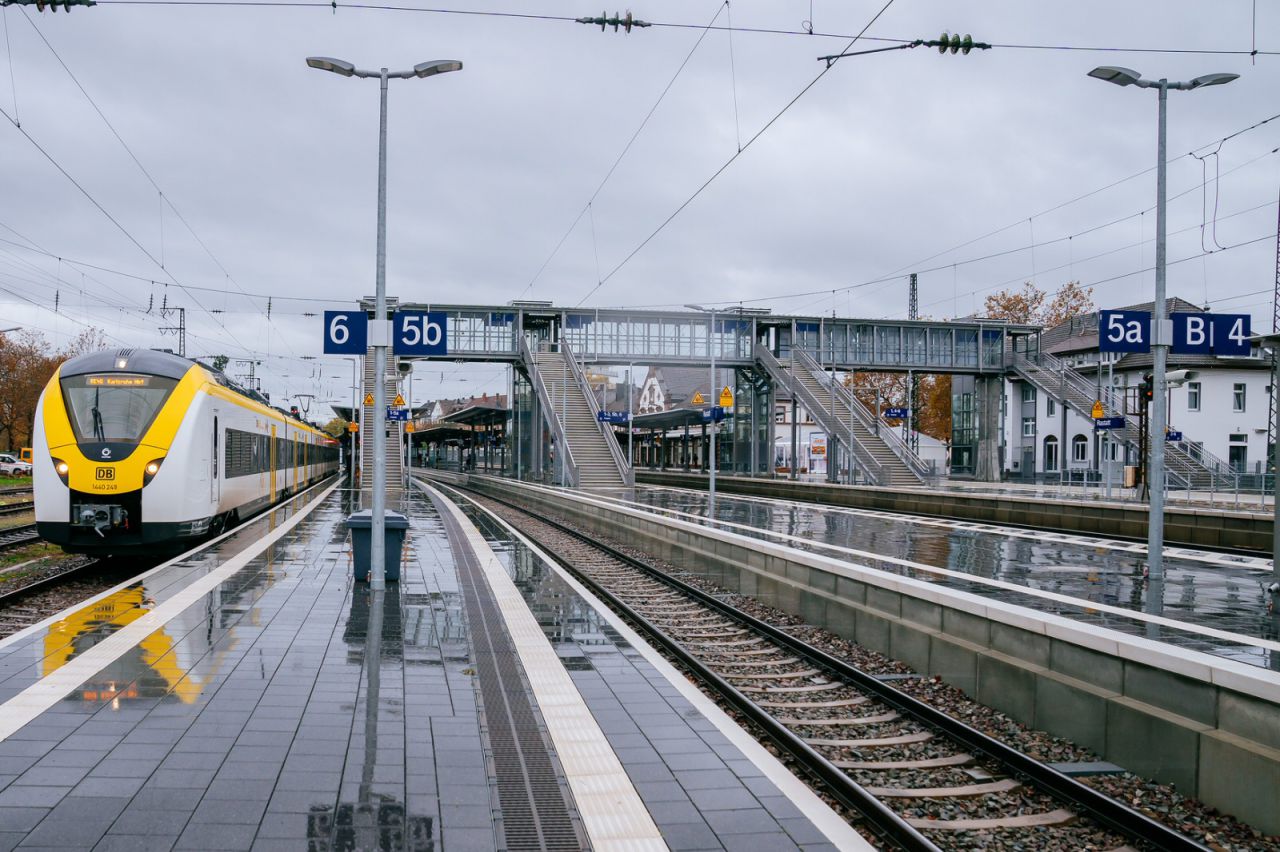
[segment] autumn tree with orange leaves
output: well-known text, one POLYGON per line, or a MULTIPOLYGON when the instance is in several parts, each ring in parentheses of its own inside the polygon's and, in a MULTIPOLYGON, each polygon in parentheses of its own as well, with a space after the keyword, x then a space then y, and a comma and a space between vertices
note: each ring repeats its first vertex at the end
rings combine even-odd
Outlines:
POLYGON ((16 333, 0 335, 0 374, 4 379, 0 384, 0 446, 14 452, 23 447, 31 446, 32 427, 38 398, 57 367, 68 358, 105 348, 105 339, 101 331, 91 328, 85 330, 61 350, 54 350, 40 333, 28 330, 16 333))
POLYGON ((1020 289, 1000 291, 987 296, 984 302, 984 316, 1016 323, 1038 325, 1049 328, 1073 318, 1096 310, 1092 297, 1093 288, 1083 288, 1078 281, 1067 281, 1051 298, 1047 292, 1028 281, 1020 289))

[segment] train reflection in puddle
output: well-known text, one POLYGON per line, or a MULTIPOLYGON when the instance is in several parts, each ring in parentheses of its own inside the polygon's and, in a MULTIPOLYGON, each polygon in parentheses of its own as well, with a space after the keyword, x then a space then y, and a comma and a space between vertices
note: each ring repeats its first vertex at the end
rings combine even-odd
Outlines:
MULTIPOLYGON (((198 677, 194 675, 195 666, 208 654, 213 638, 209 629, 199 629, 212 618, 209 611, 199 607, 192 607, 147 636, 68 695, 66 700, 95 704, 110 703, 114 709, 120 709, 122 702, 144 699, 177 701, 186 704, 193 704, 205 689, 211 673, 198 677)), ((142 584, 122 589, 83 607, 49 627, 44 637, 41 676, 46 677, 150 612, 157 604, 142 584)))

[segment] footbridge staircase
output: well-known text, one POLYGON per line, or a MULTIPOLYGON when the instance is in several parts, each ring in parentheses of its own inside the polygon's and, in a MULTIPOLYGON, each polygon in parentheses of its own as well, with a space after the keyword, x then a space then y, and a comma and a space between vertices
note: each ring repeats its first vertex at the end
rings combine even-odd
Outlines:
POLYGON ((879 427, 877 419, 848 388, 832 379, 812 357, 802 350, 794 349, 786 362, 781 361, 764 345, 756 345, 755 358, 778 386, 788 391, 826 432, 852 451, 856 466, 873 484, 891 487, 921 486, 930 478, 931 470, 906 444, 893 429, 879 427))
POLYGON ((555 440, 565 484, 586 490, 611 490, 634 487, 634 474, 609 426, 598 420, 599 407, 579 363, 566 343, 540 343, 534 352, 525 341, 522 346, 525 364, 530 380, 555 440))
MULTIPOLYGON (((1096 384, 1055 356, 1043 352, 1030 355, 1015 351, 1011 365, 1017 374, 1037 388, 1040 393, 1060 400, 1083 417, 1091 419, 1093 404, 1099 393, 1108 414, 1125 411, 1123 396, 1114 388, 1102 387, 1100 392, 1096 384)), ((1209 489, 1230 486, 1234 474, 1227 462, 1206 451, 1199 445, 1187 440, 1178 442, 1166 442, 1165 462, 1171 488, 1209 489)), ((1111 432, 1112 436, 1136 454, 1141 440, 1140 428, 1135 418, 1126 418, 1125 428, 1111 432)))

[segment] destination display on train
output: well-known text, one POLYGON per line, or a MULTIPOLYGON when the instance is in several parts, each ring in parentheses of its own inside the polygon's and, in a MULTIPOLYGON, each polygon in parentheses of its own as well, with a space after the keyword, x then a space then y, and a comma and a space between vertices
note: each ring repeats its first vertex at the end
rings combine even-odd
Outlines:
POLYGON ((149 385, 150 376, 111 374, 86 376, 86 385, 90 387, 145 387, 149 385))

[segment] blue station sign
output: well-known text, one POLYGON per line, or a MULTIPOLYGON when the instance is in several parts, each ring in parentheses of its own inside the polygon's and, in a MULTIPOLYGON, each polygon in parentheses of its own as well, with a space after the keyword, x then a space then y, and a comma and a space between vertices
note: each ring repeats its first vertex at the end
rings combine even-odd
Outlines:
POLYGON ((884 418, 890 420, 904 420, 908 418, 909 414, 909 409, 905 407, 891 407, 885 409, 883 413, 884 418))
POLYGON ((323 354, 355 354, 364 355, 367 349, 368 329, 368 318, 364 311, 323 311, 324 333, 323 354))
POLYGON ((629 420, 629 413, 624 411, 597 411, 597 421, 615 424, 626 424, 629 420))
POLYGON ((448 351, 447 342, 447 314, 442 311, 397 311, 393 318, 393 351, 394 355, 429 356, 446 355, 448 351))
POLYGON ((407 408, 386 408, 386 421, 396 421, 407 422, 409 419, 409 412, 407 408))
POLYGON ((1221 356, 1248 356, 1251 352, 1250 334, 1251 316, 1246 314, 1176 313, 1172 315, 1173 327, 1173 337, 1171 351, 1176 354, 1209 354, 1221 356))
POLYGON ((1146 311, 1120 310, 1104 310, 1100 312, 1099 327, 1099 347, 1101 352, 1136 353, 1144 353, 1150 351, 1152 314, 1146 311))
POLYGON ((1097 418, 1094 419, 1095 429, 1100 431, 1109 430, 1117 430, 1125 428, 1125 418, 1121 416, 1097 418))

